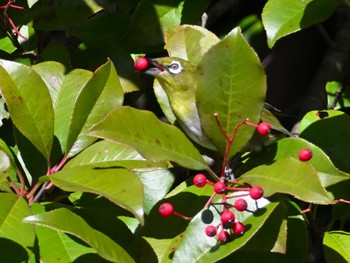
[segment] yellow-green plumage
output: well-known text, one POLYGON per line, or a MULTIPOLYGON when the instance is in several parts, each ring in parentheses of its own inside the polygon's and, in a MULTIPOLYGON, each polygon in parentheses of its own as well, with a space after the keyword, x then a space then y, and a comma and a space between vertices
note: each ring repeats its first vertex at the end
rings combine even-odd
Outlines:
POLYGON ((185 130, 186 134, 197 143, 209 149, 215 149, 215 148, 205 135, 201 127, 200 121, 196 105, 195 94, 195 89, 196 81, 199 76, 195 67, 187 61, 179 58, 165 57, 152 60, 150 61, 155 67, 149 69, 145 72, 152 75, 157 79, 167 95, 173 112, 182 128, 185 130), (180 68, 171 68, 178 66, 180 68))

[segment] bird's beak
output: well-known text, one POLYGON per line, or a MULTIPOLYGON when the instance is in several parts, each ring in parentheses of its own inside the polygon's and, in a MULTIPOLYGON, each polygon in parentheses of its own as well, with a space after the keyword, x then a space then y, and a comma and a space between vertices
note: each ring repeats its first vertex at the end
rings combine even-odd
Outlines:
POLYGON ((148 59, 149 65, 150 65, 149 67, 144 73, 151 75, 157 75, 166 70, 166 68, 160 63, 157 60, 153 59, 148 59))

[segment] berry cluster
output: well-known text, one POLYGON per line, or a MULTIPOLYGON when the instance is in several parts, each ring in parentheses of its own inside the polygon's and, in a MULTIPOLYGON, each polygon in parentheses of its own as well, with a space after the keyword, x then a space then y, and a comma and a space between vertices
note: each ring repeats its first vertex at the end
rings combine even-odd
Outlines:
MULTIPOLYGON (((259 186, 239 188, 231 187, 227 186, 225 182, 219 181, 214 183, 207 179, 204 174, 198 174, 194 176, 193 181, 194 185, 201 188, 208 184, 213 186, 214 193, 209 199, 205 206, 207 209, 210 205, 222 207, 220 214, 221 221, 217 226, 209 225, 204 229, 207 236, 212 237, 217 236, 219 242, 223 244, 228 242, 231 238, 231 235, 239 236, 244 234, 245 228, 243 223, 236 220, 235 212, 242 212, 248 210, 248 202, 242 197, 246 196, 250 196, 253 200, 257 200, 263 197, 263 189, 259 186), (216 195, 221 195, 223 201, 219 203, 212 203, 213 200, 216 195), (231 192, 240 191, 239 195, 226 195, 229 191, 231 192), (233 198, 237 199, 232 203, 228 202, 233 198)), ((162 203, 159 208, 159 213, 163 216, 175 215, 185 219, 191 219, 176 212, 170 203, 162 203)), ((220 211, 217 208, 216 211, 220 211)))
MULTIPOLYGON (((257 125, 245 120, 238 124, 234 130, 232 135, 228 136, 225 132, 219 121, 218 114, 214 114, 214 116, 220 129, 227 140, 227 144, 225 158, 223 162, 223 167, 220 178, 215 175, 216 183, 211 182, 204 174, 198 174, 194 176, 193 181, 194 185, 198 187, 203 187, 207 184, 213 185, 213 193, 204 207, 207 208, 210 206, 221 206, 221 209, 214 209, 220 213, 220 223, 217 225, 209 225, 204 229, 207 236, 212 237, 217 236, 218 241, 222 244, 227 243, 231 238, 231 236, 239 236, 244 234, 245 230, 244 224, 236 219, 235 213, 249 210, 248 209, 248 202, 243 198, 249 196, 252 200, 257 200, 263 197, 264 191, 260 186, 247 187, 245 184, 244 187, 231 187, 227 185, 227 182, 232 183, 235 185, 241 185, 237 182, 227 180, 227 174, 228 162, 227 158, 229 150, 235 138, 235 135, 239 127, 244 124, 255 127, 260 135, 264 136, 268 136, 271 130, 270 124, 263 122, 257 125), (221 195, 221 203, 213 203, 213 198, 218 195, 221 195), (228 192, 236 192, 236 195, 227 195, 228 192), (236 200, 232 203, 229 202, 234 198, 236 200)), ((191 219, 180 214, 175 211, 173 206, 169 203, 162 203, 159 208, 159 213, 163 216, 175 215, 185 219, 191 219)), ((135 67, 139 70, 145 69, 143 65, 144 61, 139 58, 135 61, 135 67)))
POLYGON ((219 204, 223 207, 222 211, 220 215, 221 221, 217 226, 212 225, 208 225, 205 230, 206 235, 210 237, 217 236, 219 242, 223 244, 228 242, 231 236, 229 232, 230 231, 237 236, 243 235, 245 229, 243 223, 236 220, 236 217, 234 211, 238 212, 242 212, 248 210, 248 202, 243 198, 237 198, 232 205, 228 202, 232 198, 243 197, 249 195, 252 199, 257 200, 263 197, 264 192, 260 186, 256 186, 249 188, 242 188, 228 187, 225 183, 221 181, 214 183, 208 180, 204 174, 198 174, 194 176, 193 183, 198 187, 202 187, 208 183, 213 186, 214 193, 206 205, 207 208, 210 205, 216 205, 211 203, 215 195, 222 195, 222 203, 219 204), (234 192, 235 191, 245 191, 246 193, 234 196, 228 196, 226 195, 228 191, 234 192))

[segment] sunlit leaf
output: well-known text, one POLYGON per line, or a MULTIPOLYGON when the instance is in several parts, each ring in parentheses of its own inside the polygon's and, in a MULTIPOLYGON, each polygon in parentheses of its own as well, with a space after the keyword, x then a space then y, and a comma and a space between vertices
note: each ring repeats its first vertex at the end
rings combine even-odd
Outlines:
POLYGON ((55 112, 56 116, 55 123, 55 134, 60 140, 63 151, 71 156, 82 150, 96 139, 86 137, 86 130, 90 128, 94 123, 100 120, 110 111, 121 104, 123 100, 123 95, 120 87, 118 84, 118 79, 115 70, 111 61, 109 61, 97 69, 95 73, 83 70, 74 70, 67 75, 63 81, 62 87, 59 92, 57 102, 55 106, 55 112))
POLYGON ((333 165, 329 159, 321 149, 311 143, 299 138, 287 138, 281 140, 274 144, 268 147, 262 152, 249 160, 245 165, 244 170, 248 170, 241 178, 249 183, 263 186, 267 195, 277 192, 289 193, 305 201, 311 202, 330 203, 332 194, 337 196, 337 192, 331 189, 330 187, 344 181, 349 180, 349 175, 340 171, 333 165), (310 148, 313 154, 312 158, 306 162, 299 161, 298 157, 299 151, 304 148, 310 148), (325 189, 331 191, 326 194, 325 189))
MULTIPOLYGON (((72 262, 83 255, 87 256, 89 253, 90 257, 92 254, 97 256, 97 252, 92 248, 86 245, 87 244, 82 244, 79 240, 75 239, 63 232, 50 228, 39 225, 36 225, 35 228, 36 236, 37 236, 40 248, 40 256, 41 260, 46 261, 59 261, 72 262)), ((45 212, 45 208, 37 203, 33 203, 31 207, 34 214, 40 214, 45 212)))
POLYGON ((50 155, 53 141, 54 115, 51 98, 47 87, 38 74, 33 70, 25 65, 9 61, 0 60, 0 72, 1 84, 0 88, 10 113, 12 121, 17 128, 40 152, 48 161, 50 155))
POLYGON ((210 31, 202 27, 189 25, 180 25, 182 26, 173 27, 168 30, 166 34, 166 45, 165 47, 171 57, 178 57, 186 60, 197 66, 200 61, 205 53, 215 44, 219 42, 219 38, 214 34, 210 31))
POLYGON ((65 208, 61 208, 52 211, 31 216, 27 217, 23 220, 26 224, 27 223, 35 224, 47 227, 67 233, 71 234, 81 239, 95 249, 101 257, 102 257, 113 262, 134 262, 134 261, 127 252, 116 243, 108 237, 102 233, 92 228, 79 216, 69 210, 65 208))
MULTIPOLYGON (((263 205, 257 205, 262 210, 257 210, 256 215, 252 214, 242 221, 240 218, 236 219, 243 222, 246 227, 245 233, 241 236, 233 239, 225 245, 218 245, 216 238, 206 236, 205 231, 205 227, 209 224, 203 222, 203 216, 201 212, 196 216, 192 220, 185 233, 174 255, 173 262, 193 262, 199 260, 203 262, 214 262, 227 256, 244 245, 264 224, 269 217, 273 216, 274 212, 278 212, 281 208, 278 203, 272 203, 261 208, 263 205)), ((217 211, 213 210, 213 213, 216 214, 214 221, 210 223, 215 225, 220 221, 220 217, 217 215, 217 211)), ((237 216, 242 213, 236 213, 237 216)))
POLYGON ((102 167, 91 165, 84 166, 79 166, 63 170, 50 176, 51 181, 58 187, 66 191, 87 192, 103 196, 119 206, 120 206, 134 214, 142 223, 143 219, 143 187, 137 175, 125 169, 116 167, 102 167))
MULTIPOLYGON (((255 52, 244 39, 239 29, 235 28, 222 40, 211 48, 203 57, 198 67, 201 76, 198 81, 196 93, 197 104, 202 126, 205 132, 223 156, 226 148, 227 141, 220 129, 214 117, 214 113, 218 113, 218 117, 221 125, 226 134, 230 137, 236 126, 247 118, 254 123, 258 123, 264 102, 266 89, 266 78, 263 69, 255 52)), ((255 129, 247 125, 243 125, 238 130, 232 147, 228 157, 231 157, 241 149, 249 140, 253 134, 255 129)))
POLYGON ((53 104, 57 103, 56 102, 59 90, 61 87, 64 76, 66 70, 64 66, 64 65, 61 64, 57 62, 52 61, 48 61, 46 62, 40 63, 33 66, 32 65, 32 69, 38 73, 43 80, 47 86, 49 90, 53 104))
POLYGON ((263 23, 267 34, 269 48, 273 47, 277 40, 285 36, 310 26, 321 22, 327 19, 332 14, 335 9, 342 1, 340 0, 299 0, 301 1, 289 0, 282 1, 276 0, 269 0, 266 4, 263 11, 262 16, 263 23))
POLYGON ((129 145, 134 148, 146 158, 153 160, 166 160, 175 162, 184 167, 199 170, 207 169, 207 165, 198 151, 191 143, 181 131, 172 125, 166 124, 157 119, 153 113, 146 111, 137 110, 130 107, 122 107, 113 111, 102 121, 93 127, 89 134, 98 137, 129 145))
POLYGON ((26 217, 31 215, 30 209, 26 201, 22 198, 20 198, 13 194, 4 193, 0 193, 0 201, 1 205, 0 214, 0 238, 6 238, 18 243, 29 251, 29 248, 34 246, 35 236, 34 228, 32 226, 28 225, 22 223, 22 219, 26 217))
POLYGON ((323 241, 323 246, 325 255, 327 262, 349 262, 350 260, 350 235, 348 232, 340 231, 330 231, 332 232, 325 233, 325 235, 323 241))
MULTIPOLYGON (((74 155, 82 150, 95 141, 95 138, 86 135, 87 130, 91 128, 94 124, 103 119, 110 111, 123 104, 124 96, 122 88, 117 73, 113 64, 110 60, 103 66, 108 73, 108 75, 102 91, 85 122, 83 127, 78 137, 74 143, 70 152, 69 155, 70 156, 74 155)), ((98 70, 95 74, 99 74, 98 70)))

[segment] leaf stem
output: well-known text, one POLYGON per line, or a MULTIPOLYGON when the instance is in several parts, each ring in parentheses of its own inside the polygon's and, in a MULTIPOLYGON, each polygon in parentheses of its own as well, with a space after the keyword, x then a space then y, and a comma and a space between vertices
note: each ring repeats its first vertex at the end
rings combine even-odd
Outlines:
POLYGON ((7 179, 10 183, 18 196, 22 195, 21 194, 21 192, 17 186, 13 181, 11 178, 7 177, 7 179))
MULTIPOLYGON (((236 126, 233 131, 231 137, 228 137, 226 133, 226 136, 224 137, 228 138, 228 139, 225 151, 224 158, 221 171, 221 175, 222 177, 225 176, 225 172, 226 168, 229 168, 228 159, 230 150, 235 139, 236 134, 239 127, 240 128, 244 123, 245 125, 248 121, 248 119, 246 119, 242 121, 237 125, 236 126)), ((220 127, 222 127, 221 124, 220 127)))

